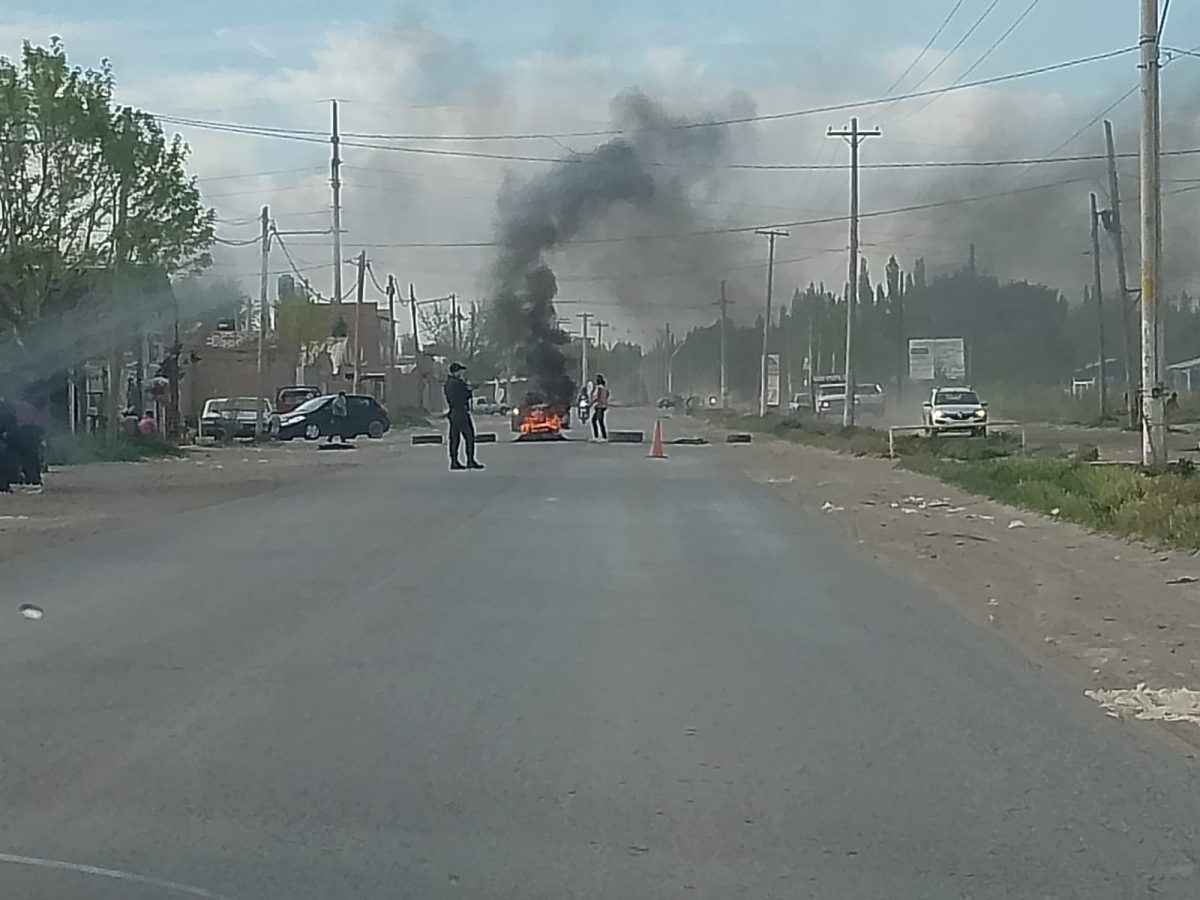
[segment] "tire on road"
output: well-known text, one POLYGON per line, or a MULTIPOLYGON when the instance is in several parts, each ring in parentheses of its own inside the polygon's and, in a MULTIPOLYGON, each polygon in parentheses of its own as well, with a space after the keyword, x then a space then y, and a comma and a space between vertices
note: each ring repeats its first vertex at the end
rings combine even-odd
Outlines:
POLYGON ((319 424, 311 422, 306 424, 303 433, 305 440, 313 441, 319 439, 321 435, 319 424))
POLYGON ((370 439, 381 439, 385 432, 385 430, 382 422, 378 420, 374 420, 368 425, 367 434, 370 439))

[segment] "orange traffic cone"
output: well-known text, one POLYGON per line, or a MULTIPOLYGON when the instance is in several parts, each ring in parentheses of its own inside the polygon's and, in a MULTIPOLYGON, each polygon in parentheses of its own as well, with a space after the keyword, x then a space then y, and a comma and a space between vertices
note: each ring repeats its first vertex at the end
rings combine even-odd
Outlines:
POLYGON ((648 456, 653 459, 666 459, 667 457, 664 451, 662 433, 661 420, 656 420, 655 428, 653 434, 652 444, 650 452, 648 456))

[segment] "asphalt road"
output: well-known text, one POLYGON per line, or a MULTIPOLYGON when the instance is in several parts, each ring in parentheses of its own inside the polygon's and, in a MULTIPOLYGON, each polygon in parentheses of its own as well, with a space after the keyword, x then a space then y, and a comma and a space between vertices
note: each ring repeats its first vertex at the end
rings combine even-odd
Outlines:
MULTIPOLYGON (((298 489, 186 514, 163 525, 0 566, 0 722, 0 896, 52 900, 144 900, 191 896, 245 898, 871 898, 1193 898, 1200 895, 1200 778, 1185 751, 1149 726, 1114 722, 1068 685, 918 591, 892 580, 816 522, 713 464, 714 448, 672 447, 669 461, 647 461, 644 447, 579 444, 483 447, 488 472, 448 473, 439 448, 423 448, 298 489), (17 616, 20 601, 45 607, 40 622, 17 616), (175 888, 128 880, 134 875, 176 883, 175 888)), ((614 426, 637 414, 614 410, 614 426)))

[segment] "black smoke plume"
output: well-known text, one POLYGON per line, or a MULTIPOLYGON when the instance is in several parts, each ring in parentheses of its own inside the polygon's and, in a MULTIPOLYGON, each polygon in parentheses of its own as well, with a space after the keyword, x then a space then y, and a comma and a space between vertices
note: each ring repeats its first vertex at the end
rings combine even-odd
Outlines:
MULTIPOLYGON (((494 313, 502 340, 516 351, 516 363, 530 376, 533 390, 552 403, 569 403, 575 390, 563 348, 570 340, 558 325, 553 301, 559 288, 547 256, 580 235, 615 237, 685 231, 696 222, 689 192, 711 178, 704 165, 718 160, 730 145, 728 129, 691 128, 697 121, 672 116, 639 91, 620 94, 613 102, 614 125, 625 134, 590 151, 571 154, 542 175, 519 187, 507 183, 499 198, 499 258, 495 271, 494 313)), ((642 272, 645 261, 665 253, 661 242, 626 241, 599 245, 601 256, 590 256, 626 273, 642 272)), ((734 97, 732 113, 742 113, 748 101, 734 97)), ((696 265, 699 260, 679 260, 686 265, 696 265)))

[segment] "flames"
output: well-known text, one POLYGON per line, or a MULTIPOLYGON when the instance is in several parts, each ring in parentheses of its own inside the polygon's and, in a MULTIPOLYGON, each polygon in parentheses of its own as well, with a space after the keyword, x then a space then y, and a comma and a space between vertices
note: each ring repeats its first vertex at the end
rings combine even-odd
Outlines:
POLYGON ((521 434, 556 434, 561 430, 562 418, 545 404, 537 404, 529 408, 519 423, 519 430, 521 434))

